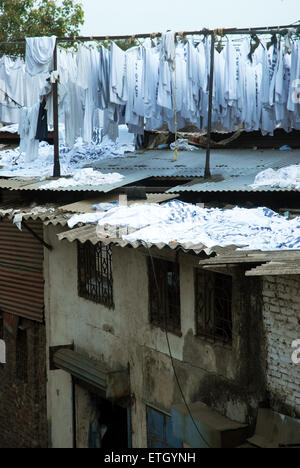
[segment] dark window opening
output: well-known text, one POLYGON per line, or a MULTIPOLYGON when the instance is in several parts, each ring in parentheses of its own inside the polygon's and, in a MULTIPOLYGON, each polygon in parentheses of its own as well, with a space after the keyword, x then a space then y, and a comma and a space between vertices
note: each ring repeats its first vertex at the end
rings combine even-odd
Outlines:
POLYGON ((79 296, 97 303, 104 305, 109 308, 114 308, 113 295, 112 259, 112 251, 110 246, 105 246, 102 242, 94 246, 91 242, 87 242, 83 244, 78 243, 78 292, 79 296))
POLYGON ((195 288, 196 298, 196 316, 197 334, 211 339, 214 341, 222 341, 230 344, 232 340, 232 276, 200 270, 196 270, 196 283, 195 288))
POLYGON ((119 406, 107 400, 105 400, 94 395, 92 395, 92 402, 93 408, 90 422, 88 438, 88 448, 114 449, 117 447, 121 450, 128 448, 128 418, 127 409, 119 406))
POLYGON ((18 331, 16 341, 16 375, 17 379, 18 379, 24 383, 28 383, 28 349, 27 330, 19 328, 18 331))
POLYGON ((172 333, 179 334, 181 333, 180 298, 179 264, 176 263, 158 259, 154 259, 148 258, 149 289, 150 321, 152 324, 167 330, 172 333))

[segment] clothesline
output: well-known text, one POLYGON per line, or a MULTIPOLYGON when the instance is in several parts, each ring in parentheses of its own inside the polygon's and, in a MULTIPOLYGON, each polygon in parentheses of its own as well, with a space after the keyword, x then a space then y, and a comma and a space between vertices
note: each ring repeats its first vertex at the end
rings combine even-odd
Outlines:
MULTIPOLYGON (((207 89, 203 83, 199 89, 202 93, 206 101, 201 104, 202 108, 202 120, 207 121, 208 145, 208 153, 210 145, 210 136, 212 128, 212 118, 218 115, 218 108, 213 108, 214 104, 214 88, 217 84, 214 74, 214 56, 215 46, 219 36, 224 42, 224 37, 231 35, 241 36, 266 35, 285 35, 300 34, 300 29, 295 24, 284 26, 276 26, 259 28, 229 29, 216 29, 214 30, 204 29, 196 31, 170 33, 173 37, 178 37, 184 39, 188 36, 199 36, 203 35, 206 38, 211 36, 211 45, 206 53, 206 64, 205 78, 207 89), (208 109, 208 120, 206 113, 208 109)), ((141 98, 142 94, 136 97, 133 94, 130 99, 134 101, 132 110, 127 106, 128 99, 124 99, 121 88, 123 83, 116 82, 116 86, 120 88, 114 90, 114 86, 110 91, 114 96, 115 101, 109 111, 111 116, 113 111, 121 116, 122 106, 126 105, 127 113, 127 117, 132 128, 141 126, 141 118, 146 118, 146 114, 136 111, 136 107, 143 107, 144 105, 141 98)), ((115 45, 113 41, 124 40, 147 39, 158 39, 165 36, 161 33, 152 33, 148 34, 143 34, 116 36, 93 36, 85 37, 81 36, 60 38, 55 39, 56 46, 61 43, 74 43, 79 42, 83 44, 87 42, 96 41, 108 41, 115 45)), ((166 100, 166 104, 158 105, 163 108, 165 113, 170 123, 174 117, 174 104, 172 96, 174 92, 174 84, 172 84, 172 71, 170 82, 161 81, 160 98, 166 100), (169 91, 165 89, 166 84, 170 89, 169 91)), ((58 85, 57 81, 53 85, 53 114, 55 149, 55 175, 59 176, 58 109, 58 85)), ((197 111, 194 114, 194 120, 200 121, 200 117, 197 106, 197 85, 194 84, 194 90, 190 90, 192 99, 196 99, 195 103, 197 111)), ((54 65, 52 69, 57 70, 57 58, 58 50, 55 46, 53 55, 54 59, 54 65)), ((155 109, 158 103, 154 103, 147 104, 148 114, 151 112, 151 118, 158 114, 149 108, 154 104, 155 109)), ((95 97, 87 91, 84 98, 87 103, 95 97)), ((2 44, 24 44, 25 40, 6 43, 0 43, 0 49, 2 44)), ((179 95, 175 115, 177 121, 177 110, 180 109, 180 97, 179 95)), ((92 115, 91 109, 85 118, 90 119, 92 115)), ((182 115, 182 121, 185 119, 189 120, 189 116, 182 115)), ((207 159, 207 168, 206 175, 209 174, 209 164, 207 159)), ((159 73, 168 74, 167 68, 159 73)), ((87 84, 84 89, 90 89, 90 84, 87 84)), ((73 119, 76 117, 73 111, 71 114, 73 119)), ((115 49, 115 53, 119 54, 122 53, 115 49)), ((189 108, 184 109, 184 111, 189 113, 189 108)), ((131 61, 137 60, 133 55, 131 61)), ((62 83, 62 78, 60 73, 60 83, 62 83)), ((67 118, 66 122, 70 122, 70 118, 67 118)), ((84 74, 89 74, 86 69, 84 74)), ((219 117, 224 119, 224 114, 219 117)), ((115 76, 118 80, 118 72, 115 76)), ((219 66, 218 61, 215 65, 219 66)), ((206 123, 200 125, 206 126, 206 123)), ((150 61, 153 59, 149 56, 150 61)))
MULTIPOLYGON (((186 35, 242 35, 260 34, 263 33, 273 35, 282 32, 286 29, 297 29, 297 26, 300 27, 300 20, 295 23, 282 26, 266 26, 262 27, 236 28, 223 28, 209 29, 203 28, 202 30, 194 31, 187 31, 175 32, 175 36, 186 35)), ((111 40, 121 40, 150 38, 160 37, 163 33, 158 32, 156 33, 146 33, 126 35, 121 35, 89 36, 82 36, 60 37, 57 38, 57 42, 74 42, 79 41, 83 42, 111 40)), ((25 44, 26 38, 15 41, 6 41, 0 42, 0 46, 3 45, 25 44)), ((299 32, 296 34, 300 34, 300 30, 299 32)))

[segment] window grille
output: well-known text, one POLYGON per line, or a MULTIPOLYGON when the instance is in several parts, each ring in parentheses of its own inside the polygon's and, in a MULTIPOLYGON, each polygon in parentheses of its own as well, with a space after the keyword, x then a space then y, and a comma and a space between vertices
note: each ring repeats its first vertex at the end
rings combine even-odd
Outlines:
POLYGON ((16 375, 17 379, 18 379, 24 383, 28 383, 28 352, 27 329, 20 329, 19 327, 16 340, 16 375))
POLYGON ((197 334, 211 339, 214 341, 220 341, 231 344, 232 340, 232 276, 196 269, 196 273, 195 298, 197 334))
POLYGON ((149 294, 150 322, 155 325, 176 334, 181 334, 180 302, 180 292, 179 269, 179 264, 163 260, 148 258, 149 294))
POLYGON ((101 242, 94 246, 91 242, 87 242, 84 244, 78 243, 78 292, 79 296, 97 303, 102 304, 109 308, 114 308, 113 295, 112 259, 112 251, 110 246, 106 246, 101 242))

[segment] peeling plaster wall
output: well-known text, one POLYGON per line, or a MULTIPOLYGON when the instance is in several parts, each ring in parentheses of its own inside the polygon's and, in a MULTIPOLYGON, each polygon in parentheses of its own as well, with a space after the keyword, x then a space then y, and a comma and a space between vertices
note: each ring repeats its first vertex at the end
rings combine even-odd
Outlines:
MULTIPOLYGON (((50 226, 45 228, 45 240, 55 248, 46 255, 46 311, 48 347, 74 343, 76 351, 95 359, 102 360, 113 369, 130 366, 131 390, 134 398, 131 410, 133 447, 147 447, 146 403, 170 413, 172 403, 183 402, 175 380, 169 355, 165 333, 149 323, 147 256, 140 251, 113 247, 113 269, 115 310, 111 310, 77 296, 77 243, 58 242, 56 234, 63 230, 50 226)), ((214 344, 195 336, 194 268, 199 264, 196 257, 179 254, 180 272, 182 337, 169 334, 171 349, 181 385, 188 402, 203 401, 236 421, 253 423, 258 405, 265 397, 265 370, 262 317, 260 298, 260 281, 245 278, 243 271, 237 270, 234 274, 238 282, 234 292, 234 336, 232 348, 214 344)), ((70 377, 65 372, 48 370, 48 415, 53 447, 72 447, 72 398, 70 377)), ((175 258, 174 252, 158 252, 154 255, 166 258, 175 258)), ((84 445, 84 435, 80 434, 80 446, 84 445)))

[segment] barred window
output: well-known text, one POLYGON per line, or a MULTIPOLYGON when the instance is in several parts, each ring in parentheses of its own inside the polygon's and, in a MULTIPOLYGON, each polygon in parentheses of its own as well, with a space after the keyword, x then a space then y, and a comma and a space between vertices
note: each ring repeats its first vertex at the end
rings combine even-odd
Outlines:
POLYGON ((24 383, 27 383, 28 379, 28 347, 27 334, 27 330, 19 328, 17 333, 16 342, 16 375, 17 379, 18 379, 24 383))
POLYGON ((221 341, 229 345, 232 341, 232 276, 197 269, 195 280, 195 295, 197 334, 210 338, 215 341, 221 341))
POLYGON ((165 330, 166 329, 170 332, 177 334, 181 333, 180 300, 179 264, 176 263, 158 259, 154 259, 148 258, 149 293, 150 322, 155 325, 165 330))
POLYGON ((114 308, 113 295, 112 259, 112 251, 110 246, 106 246, 100 242, 94 246, 91 242, 87 242, 84 244, 78 243, 78 292, 79 296, 97 303, 102 304, 109 308, 114 308))

